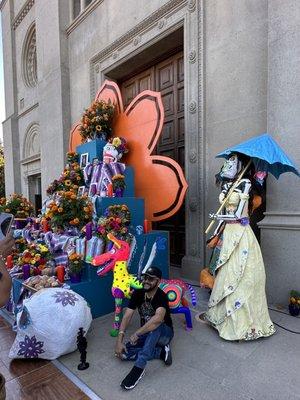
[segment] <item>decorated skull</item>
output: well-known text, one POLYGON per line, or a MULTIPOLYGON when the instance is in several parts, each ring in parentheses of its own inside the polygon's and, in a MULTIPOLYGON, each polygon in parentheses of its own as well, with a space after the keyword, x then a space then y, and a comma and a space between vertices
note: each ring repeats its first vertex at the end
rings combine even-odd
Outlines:
POLYGON ((62 355, 76 350, 76 346, 77 335, 80 327, 87 333, 92 320, 91 311, 84 298, 73 291, 62 288, 50 288, 41 290, 28 299, 24 300, 23 307, 17 315, 17 335, 9 353, 9 358, 34 358, 55 359, 62 355))
POLYGON ((120 137, 116 137, 112 139, 104 146, 103 151, 103 161, 106 163, 117 162, 122 158, 123 154, 128 152, 126 140, 124 138, 120 137))

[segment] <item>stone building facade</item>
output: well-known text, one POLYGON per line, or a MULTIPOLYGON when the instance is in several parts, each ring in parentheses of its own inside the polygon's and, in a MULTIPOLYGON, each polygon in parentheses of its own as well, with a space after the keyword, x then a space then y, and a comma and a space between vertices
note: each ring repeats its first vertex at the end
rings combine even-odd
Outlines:
MULTIPOLYGON (((181 221, 176 222, 183 243, 182 274, 185 278, 198 279, 199 271, 207 262, 204 232, 209 212, 216 209, 218 192, 214 185, 214 174, 220 169, 220 161, 214 156, 226 147, 268 130, 300 166, 300 138, 297 131, 300 124, 300 62, 300 3, 295 0, 123 0, 1 0, 4 58, 6 118, 3 124, 6 165, 6 193, 21 192, 31 198, 45 192, 47 185, 61 173, 65 160, 70 128, 78 119, 105 78, 119 81, 126 103, 140 91, 149 88, 162 92, 166 114, 163 139, 159 150, 161 154, 172 155, 183 165, 189 186, 181 221)), ((286 303, 289 289, 300 284, 299 251, 300 225, 299 178, 287 173, 278 182, 270 176, 267 189, 267 213, 261 224, 261 243, 266 265, 268 297, 272 303, 286 303)))

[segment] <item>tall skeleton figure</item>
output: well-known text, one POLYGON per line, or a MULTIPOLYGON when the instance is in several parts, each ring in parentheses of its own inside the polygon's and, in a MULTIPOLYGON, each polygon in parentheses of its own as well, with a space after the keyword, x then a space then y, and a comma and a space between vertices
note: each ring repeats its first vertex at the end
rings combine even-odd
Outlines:
MULTIPOLYGON (((222 243, 212 271, 215 275, 215 281, 208 305, 208 310, 205 315, 207 320, 217 329, 221 337, 228 340, 251 340, 272 335, 275 331, 269 316, 265 292, 265 269, 259 245, 255 236, 249 224, 248 204, 251 193, 252 176, 250 175, 241 180, 227 200, 222 214, 210 214, 210 217, 219 220, 223 224, 222 243)), ((222 191, 219 197, 220 202, 222 203, 228 191, 233 184, 242 166, 237 155, 233 155, 225 163, 217 177, 217 181, 221 182, 222 191)))

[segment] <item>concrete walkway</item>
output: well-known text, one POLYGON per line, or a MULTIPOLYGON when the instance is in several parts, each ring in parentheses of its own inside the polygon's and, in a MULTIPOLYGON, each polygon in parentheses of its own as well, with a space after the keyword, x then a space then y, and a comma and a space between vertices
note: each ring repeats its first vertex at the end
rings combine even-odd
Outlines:
MULTIPOLYGON (((129 362, 122 362, 113 356, 115 340, 109 336, 113 316, 109 315, 93 321, 92 328, 88 336, 88 360, 91 366, 88 370, 80 372, 76 369, 79 362, 79 354, 75 352, 60 358, 61 362, 89 386, 102 400, 120 400, 124 399, 137 400, 190 400, 194 399, 209 400, 300 400, 300 336, 278 328, 276 334, 272 337, 251 342, 233 343, 222 340, 213 329, 206 325, 193 319, 194 327, 193 332, 186 332, 183 327, 183 320, 180 315, 173 316, 175 328, 175 337, 172 343, 173 357, 173 366, 167 367, 159 360, 152 361, 148 364, 145 375, 136 388, 128 392, 122 390, 119 385, 121 381, 133 365, 129 362)), ((292 330, 300 331, 300 319, 281 313, 270 311, 272 320, 292 330)), ((205 302, 201 302, 197 311, 205 308, 205 302)), ((138 325, 137 317, 133 324, 138 325)))

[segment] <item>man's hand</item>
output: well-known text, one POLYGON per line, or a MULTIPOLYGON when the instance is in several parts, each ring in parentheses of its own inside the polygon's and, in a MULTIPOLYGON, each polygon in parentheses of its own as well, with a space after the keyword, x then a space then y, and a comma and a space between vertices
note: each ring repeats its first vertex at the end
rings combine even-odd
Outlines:
POLYGON ((0 240, 0 255, 5 259, 10 253, 11 255, 15 242, 15 241, 12 235, 12 233, 9 233, 4 239, 0 240))
POLYGON ((118 339, 115 347, 115 356, 119 358, 122 358, 122 355, 125 351, 126 353, 126 348, 124 344, 120 341, 118 339))
POLYGON ((131 338, 129 339, 131 344, 134 345, 136 344, 139 338, 140 337, 136 334, 138 333, 135 333, 129 337, 131 338))

